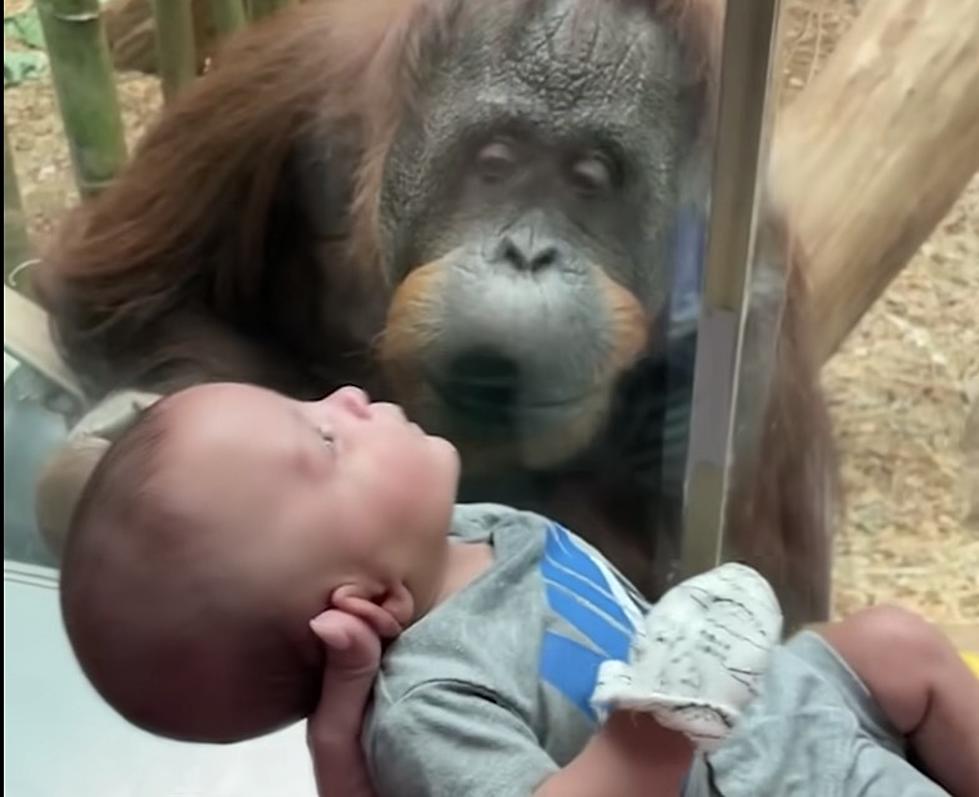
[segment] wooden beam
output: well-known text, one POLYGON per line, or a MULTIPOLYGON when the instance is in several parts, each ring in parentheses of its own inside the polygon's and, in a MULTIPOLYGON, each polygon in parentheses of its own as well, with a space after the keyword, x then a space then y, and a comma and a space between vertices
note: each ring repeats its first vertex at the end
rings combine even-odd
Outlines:
POLYGON ((979 14, 975 0, 868 0, 851 29, 842 37, 820 73, 782 113, 776 127, 771 162, 773 185, 809 258, 818 354, 826 360, 945 216, 979 168, 979 14))

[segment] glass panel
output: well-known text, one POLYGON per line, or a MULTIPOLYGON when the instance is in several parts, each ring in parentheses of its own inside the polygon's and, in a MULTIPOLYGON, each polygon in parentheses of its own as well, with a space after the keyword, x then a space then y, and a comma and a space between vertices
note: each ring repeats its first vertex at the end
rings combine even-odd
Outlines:
MULTIPOLYGON (((762 446, 786 297, 781 230, 769 227, 761 177, 768 171, 773 89, 770 41, 779 3, 755 0, 725 19, 719 102, 692 103, 690 120, 669 103, 692 88, 661 79, 677 67, 663 37, 629 27, 643 45, 615 65, 624 101, 616 105, 578 65, 615 39, 615 32, 576 39, 527 10, 506 36, 481 28, 429 56, 455 60, 456 71, 436 69, 432 85, 455 94, 422 98, 428 117, 396 144, 401 162, 388 170, 380 243, 405 249, 405 274, 386 262, 395 283, 428 267, 396 224, 425 231, 438 244, 454 240, 453 211, 477 220, 503 204, 461 196, 479 164, 489 185, 528 152, 517 207, 523 211, 564 180, 585 195, 610 183, 634 192, 612 209, 563 193, 543 215, 528 213, 492 246, 471 247, 469 261, 439 285, 436 306, 467 308, 441 330, 440 351, 426 360, 421 348, 406 359, 409 381, 437 378, 441 395, 421 394, 380 376, 366 352, 386 337, 373 324, 377 308, 339 301, 338 317, 357 316, 350 340, 366 340, 354 372, 368 375, 372 396, 398 401, 431 432, 447 435, 462 449, 464 468, 459 501, 491 501, 539 511, 591 541, 651 600, 681 577, 733 558, 762 564, 795 613, 820 605, 812 580, 795 580, 813 561, 797 551, 769 556, 764 532, 786 531, 784 506, 775 507, 776 526, 765 528, 749 487, 783 476, 762 446), (433 192, 445 181, 458 192, 419 209, 411 191, 396 193, 412 178, 433 192), (487 66, 472 55, 480 45, 518 42, 487 66), (474 161, 458 160, 474 131, 491 135, 474 161), (516 61, 546 46, 554 50, 526 67, 516 61), (706 127, 718 146, 690 146, 706 127), (564 255, 569 255, 563 287, 553 276, 564 255), (732 535, 732 507, 746 508, 732 535), (616 170, 631 163, 633 184, 616 170), (642 71, 651 61, 663 68, 653 76, 642 71), (547 240, 574 245, 549 252, 547 240), (498 78, 512 68, 512 85, 498 78)), ((314 793, 301 725, 256 741, 221 748, 171 743, 133 729, 96 697, 73 659, 58 616, 56 560, 40 539, 34 514, 34 487, 48 455, 63 442, 84 411, 70 389, 14 346, 5 345, 4 513, 7 728, 5 783, 13 797, 31 794, 105 794, 124 781, 137 791, 184 790, 218 794, 314 793)), ((916 285, 898 285, 902 299, 879 310, 829 367, 829 383, 846 456, 861 464, 846 474, 857 498, 841 541, 844 609, 902 597, 939 619, 976 622, 974 545, 957 517, 950 481, 962 471, 946 443, 964 420, 959 384, 976 407, 973 347, 950 354, 971 311, 953 303, 959 284, 973 285, 972 241, 957 240, 958 271, 937 289, 918 274, 916 285), (937 389, 961 415, 924 423, 937 389), (914 388, 918 406, 892 418, 901 391, 914 388), (959 327, 945 327, 937 294, 950 302, 959 327), (935 505, 909 507, 924 483, 935 505), (875 369, 879 352, 890 370, 886 379, 875 369), (912 359, 918 371, 912 380, 901 369, 912 359), (914 421, 915 434, 892 429, 914 421), (855 394, 866 381, 876 395, 855 394), (907 508, 915 523, 895 518, 907 508)), ((44 238, 74 195, 68 148, 60 135, 35 135, 36 125, 59 126, 48 78, 4 91, 14 163, 22 170, 20 190, 32 235, 44 238)), ((266 247, 277 256, 302 230, 318 253, 340 233, 321 209, 350 199, 327 165, 313 158, 277 211, 288 223, 266 247)), ((820 65, 818 51, 800 66, 798 46, 825 43, 822 4, 841 16, 855 14, 856 4, 788 2, 789 87, 798 90, 820 65)), ((156 76, 119 77, 129 136, 135 140, 160 109, 156 76)), ((350 378, 332 359, 308 369, 319 381, 294 392, 310 399, 350 378)), ((210 258, 237 251, 236 240, 187 244, 188 257, 210 258)), ((281 344, 282 365, 289 359, 322 332, 301 329, 281 344)), ((279 299, 301 317, 314 290, 303 285, 279 299)), ((949 227, 968 228, 976 194, 974 184, 949 227)), ((484 24, 505 2, 471 6, 484 24)), ((241 199, 234 191, 219 194, 214 213, 241 199)), ((243 313, 234 321, 251 334, 259 318, 243 313)), ((966 444, 979 451, 975 408, 966 444)), ((644 3, 599 4, 639 14, 644 3)), ((567 6, 558 0, 526 7, 567 6)), ((24 275, 12 261, 4 272, 24 275)))
POLYGON ((95 692, 78 667, 64 631, 59 610, 56 570, 7 560, 4 566, 4 793, 10 797, 45 797, 70 794, 82 797, 129 794, 204 794, 215 797, 256 797, 275 794, 314 797, 316 791, 306 749, 304 725, 299 724, 258 740, 223 746, 181 743, 139 731, 114 712, 95 692))
POLYGON ((67 439, 68 425, 77 414, 71 412, 75 404, 71 397, 41 374, 4 352, 4 559, 43 565, 54 565, 56 560, 37 532, 35 516, 34 488, 39 474, 48 458, 67 439))

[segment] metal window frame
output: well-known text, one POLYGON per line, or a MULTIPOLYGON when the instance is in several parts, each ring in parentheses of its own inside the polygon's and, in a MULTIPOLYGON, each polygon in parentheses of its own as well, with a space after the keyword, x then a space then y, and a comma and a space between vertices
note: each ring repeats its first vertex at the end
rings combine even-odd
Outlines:
POLYGON ((779 0, 727 0, 725 4, 706 248, 690 420, 680 566, 684 577, 716 567, 725 557, 725 516, 729 488, 744 331, 750 300, 760 193, 768 163, 772 115, 770 92, 780 7, 779 0))

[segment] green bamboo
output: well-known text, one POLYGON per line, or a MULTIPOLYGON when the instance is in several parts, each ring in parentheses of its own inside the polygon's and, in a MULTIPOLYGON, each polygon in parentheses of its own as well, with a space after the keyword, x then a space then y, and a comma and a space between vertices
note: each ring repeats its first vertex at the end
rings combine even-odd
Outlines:
POLYGON ((282 8, 294 4, 297 0, 248 0, 251 19, 254 21, 267 16, 282 8))
POLYGON ((210 13, 213 24, 219 38, 223 38, 246 26, 248 20, 242 0, 210 0, 210 13))
POLYGON ((197 72, 197 61, 195 47, 194 20, 191 0, 153 0, 159 73, 161 78, 164 101, 169 103, 183 87, 195 79, 197 72))
POLYGON ((22 291, 24 279, 13 273, 17 267, 31 258, 33 254, 29 235, 26 228, 24 212, 17 178, 7 132, 6 119, 4 119, 4 283, 22 291))
POLYGON ((109 50, 100 14, 99 0, 35 0, 41 24, 64 129, 68 141, 76 182, 80 195, 87 197, 99 191, 109 183, 126 160, 125 139, 109 50))

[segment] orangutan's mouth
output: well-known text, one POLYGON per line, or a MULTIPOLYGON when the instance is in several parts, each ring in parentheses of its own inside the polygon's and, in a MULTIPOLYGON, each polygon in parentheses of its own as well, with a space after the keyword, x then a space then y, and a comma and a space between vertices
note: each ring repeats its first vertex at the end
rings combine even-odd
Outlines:
POLYGON ((427 373, 427 382, 441 402, 449 411, 470 423, 485 424, 494 428, 511 427, 531 416, 536 416, 543 421, 550 415, 563 416, 586 399, 588 394, 578 394, 570 397, 533 401, 528 398, 517 367, 501 358, 487 358, 469 361, 462 367, 452 367, 436 376, 427 373))

